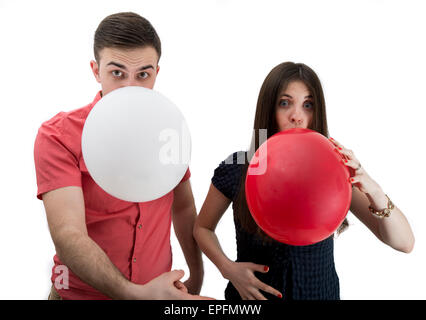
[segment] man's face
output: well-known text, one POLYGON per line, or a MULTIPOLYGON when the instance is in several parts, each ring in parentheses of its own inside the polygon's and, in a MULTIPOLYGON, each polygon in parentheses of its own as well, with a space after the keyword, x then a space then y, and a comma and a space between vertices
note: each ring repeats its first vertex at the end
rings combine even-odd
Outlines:
POLYGON ((122 87, 131 86, 139 86, 151 89, 153 88, 159 68, 158 64, 158 56, 156 50, 150 46, 131 49, 105 48, 99 52, 99 64, 92 60, 90 63, 93 73, 96 79, 102 85, 102 95, 105 95, 114 90, 122 87))

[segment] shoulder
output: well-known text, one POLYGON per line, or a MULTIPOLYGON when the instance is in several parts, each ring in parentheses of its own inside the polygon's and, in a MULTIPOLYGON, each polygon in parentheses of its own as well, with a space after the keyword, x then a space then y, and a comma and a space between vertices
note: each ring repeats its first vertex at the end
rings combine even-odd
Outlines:
POLYGON ((222 161, 214 171, 214 174, 212 178, 212 184, 221 192, 228 198, 232 200, 236 194, 241 178, 242 170, 246 160, 246 152, 242 151, 238 151, 231 154, 226 159, 222 161))
POLYGON ((221 164, 229 164, 238 166, 244 165, 246 162, 246 153, 248 152, 242 151, 238 151, 229 155, 221 164))
POLYGON ((80 162, 82 157, 81 146, 81 138, 84 121, 89 111, 88 106, 67 112, 60 112, 50 119, 42 123, 38 130, 34 143, 34 159, 38 185, 40 190, 45 192, 51 190, 52 186, 63 182, 72 180, 72 185, 77 185, 80 178, 80 162))
POLYGON ((221 162, 215 170, 215 172, 221 173, 225 173, 227 174, 240 171, 243 166, 246 162, 246 152, 242 151, 238 151, 231 154, 221 162))
POLYGON ((55 133, 64 133, 77 127, 82 129, 84 125, 84 122, 87 117, 90 110, 90 105, 88 105, 83 107, 66 112, 62 111, 58 113, 50 119, 42 123, 39 129, 39 132, 48 134, 50 132, 55 133))
POLYGON ((34 158, 38 190, 37 191, 37 197, 42 200, 42 194, 52 190, 67 186, 77 186, 81 187, 81 161, 82 157, 81 146, 81 138, 85 120, 91 109, 92 104, 89 104, 84 107, 67 112, 60 112, 50 119, 42 123, 38 130, 34 145, 34 158))
POLYGON ((67 148, 76 152, 80 149, 81 140, 81 136, 85 121, 90 110, 90 105, 89 105, 66 112, 61 111, 50 119, 42 123, 38 130, 35 143, 38 145, 45 145, 60 144, 67 148))

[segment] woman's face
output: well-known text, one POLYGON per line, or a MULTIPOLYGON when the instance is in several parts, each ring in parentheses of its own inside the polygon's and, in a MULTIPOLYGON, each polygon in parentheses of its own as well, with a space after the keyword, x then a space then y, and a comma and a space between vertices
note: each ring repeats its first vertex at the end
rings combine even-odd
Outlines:
POLYGON ((300 81, 292 81, 288 85, 278 96, 276 108, 276 118, 279 131, 282 131, 293 128, 309 128, 312 124, 314 105, 312 96, 305 84, 300 81))

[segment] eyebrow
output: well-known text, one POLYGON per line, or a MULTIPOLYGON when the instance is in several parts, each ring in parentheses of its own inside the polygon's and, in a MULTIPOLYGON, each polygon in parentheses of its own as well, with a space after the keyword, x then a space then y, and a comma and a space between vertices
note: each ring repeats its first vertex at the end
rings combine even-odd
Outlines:
MULTIPOLYGON (((286 94, 282 94, 281 97, 286 96, 284 97, 288 97, 292 99, 294 98, 290 95, 286 94)), ((309 95, 304 97, 306 98, 304 99, 309 98, 313 98, 313 96, 311 95, 309 95)))
MULTIPOLYGON (((112 61, 110 62, 105 66, 107 66, 112 65, 120 68, 127 71, 127 70, 126 66, 123 65, 119 63, 112 61)), ((142 71, 148 69, 153 69, 155 68, 151 65, 147 65, 145 66, 144 66, 138 69, 138 71, 142 71)))

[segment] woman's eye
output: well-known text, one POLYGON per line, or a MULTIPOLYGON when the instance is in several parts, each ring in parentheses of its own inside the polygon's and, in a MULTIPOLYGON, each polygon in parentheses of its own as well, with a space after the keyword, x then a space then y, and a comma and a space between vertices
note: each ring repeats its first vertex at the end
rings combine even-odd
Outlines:
POLYGON ((304 105, 304 107, 308 109, 312 109, 313 107, 313 103, 309 102, 305 102, 304 105))
POLYGON ((289 105, 289 101, 287 100, 281 100, 279 104, 279 106, 281 106, 285 107, 289 105))
POLYGON ((147 78, 149 75, 147 72, 143 72, 139 74, 139 77, 143 79, 147 78))
POLYGON ((121 77, 122 73, 121 71, 117 70, 113 70, 112 73, 114 77, 121 77))

